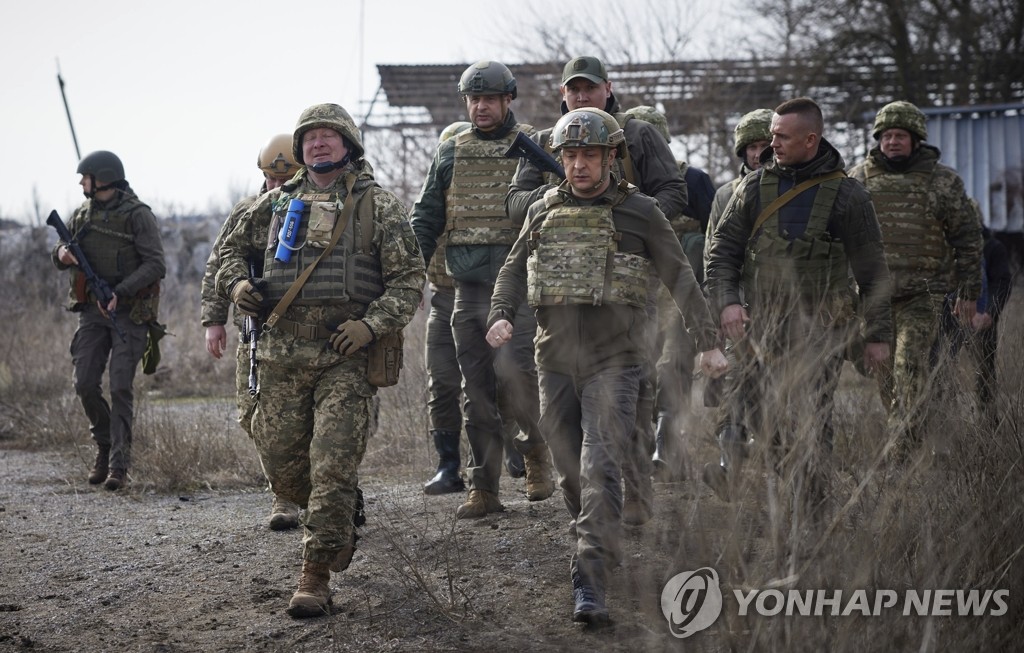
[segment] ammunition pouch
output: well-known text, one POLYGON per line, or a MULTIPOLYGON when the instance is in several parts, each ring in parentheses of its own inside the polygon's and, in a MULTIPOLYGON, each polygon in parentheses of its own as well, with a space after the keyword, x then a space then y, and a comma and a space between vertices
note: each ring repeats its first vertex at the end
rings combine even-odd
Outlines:
POLYGON ((404 338, 401 332, 378 337, 368 348, 367 379, 370 384, 375 387, 388 387, 397 384, 400 371, 403 365, 403 354, 404 338))

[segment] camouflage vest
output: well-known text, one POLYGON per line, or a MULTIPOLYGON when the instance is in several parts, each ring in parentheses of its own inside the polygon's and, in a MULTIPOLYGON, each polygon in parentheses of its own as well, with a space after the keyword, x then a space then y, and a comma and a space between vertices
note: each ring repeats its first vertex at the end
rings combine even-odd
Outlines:
MULTIPOLYGON (((638 185, 634 167, 631 156, 628 149, 628 141, 625 148, 625 156, 621 157, 616 157, 615 163, 616 167, 615 172, 619 179, 623 179, 634 185, 638 185)), ((635 117, 626 113, 615 113, 614 117, 619 126, 624 132, 626 124, 635 117)))
POLYGON ((554 189, 548 191, 544 196, 546 215, 538 229, 530 234, 528 244, 530 252, 527 262, 528 293, 527 300, 530 306, 584 304, 588 305, 623 304, 643 308, 647 304, 650 261, 642 256, 617 251, 619 235, 614 228, 613 208, 638 190, 623 183, 613 204, 582 206, 565 206, 563 197, 554 189))
MULTIPOLYGON (((797 302, 821 313, 827 324, 841 323, 853 316, 854 311, 849 286, 848 262, 842 242, 832 242, 827 232, 828 222, 843 179, 834 179, 818 184, 805 232, 799 237, 791 240, 779 234, 779 212, 773 212, 748 242, 743 270, 743 285, 747 297, 759 302, 797 302)), ((779 196, 779 179, 776 175, 762 174, 760 180, 760 206, 766 207, 779 196)))
MULTIPOLYGON (((267 283, 267 299, 270 304, 278 302, 306 267, 318 257, 329 242, 334 223, 341 215, 344 199, 339 193, 281 193, 273 202, 273 214, 264 261, 264 278, 267 283), (279 233, 290 199, 301 199, 306 205, 296 239, 299 248, 293 252, 290 261, 285 263, 275 259, 279 233)), ((374 232, 374 202, 372 189, 352 192, 356 203, 355 211, 333 250, 319 263, 294 300, 293 305, 330 305, 352 302, 365 306, 382 295, 385 289, 378 253, 372 243, 374 232)))
POLYGON ((881 227, 886 261, 892 277, 894 298, 928 290, 929 280, 938 277, 948 268, 949 254, 942 225, 934 216, 931 209, 930 192, 933 176, 931 172, 890 173, 869 159, 864 170, 866 186, 870 192, 881 227))
POLYGON ((437 239, 434 253, 428 265, 426 270, 428 281, 432 284, 438 287, 449 288, 454 288, 454 281, 451 276, 447 274, 445 262, 445 253, 447 238, 447 234, 443 233, 437 239))
POLYGON ((517 130, 530 130, 530 126, 519 124, 504 137, 494 140, 482 140, 473 129, 465 131, 455 137, 454 158, 452 181, 446 196, 446 232, 448 245, 510 245, 514 243, 520 228, 506 215, 504 201, 517 166, 517 159, 503 157, 504 153, 514 140, 517 130))

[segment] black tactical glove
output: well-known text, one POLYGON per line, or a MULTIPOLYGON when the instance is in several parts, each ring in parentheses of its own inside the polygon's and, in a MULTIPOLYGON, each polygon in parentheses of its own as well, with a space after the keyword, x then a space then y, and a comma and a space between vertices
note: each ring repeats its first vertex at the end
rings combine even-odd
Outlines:
POLYGON ((329 340, 332 347, 340 353, 347 356, 370 343, 373 339, 372 332, 366 323, 360 320, 348 320, 337 327, 336 331, 330 335, 329 340))
POLYGON ((236 306, 238 311, 246 316, 256 316, 260 313, 264 299, 261 289, 263 289, 264 283, 262 280, 243 280, 236 283, 231 292, 231 300, 236 306))

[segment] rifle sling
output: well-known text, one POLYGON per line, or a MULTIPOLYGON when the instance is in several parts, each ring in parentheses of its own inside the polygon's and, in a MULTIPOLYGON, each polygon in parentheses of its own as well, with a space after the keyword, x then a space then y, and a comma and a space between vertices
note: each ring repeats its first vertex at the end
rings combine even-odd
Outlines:
POLYGON ((313 262, 308 265, 290 287, 271 312, 266 322, 266 328, 272 328, 286 311, 321 260, 331 252, 345 230, 354 211, 356 200, 352 192, 355 181, 355 175, 348 174, 345 181, 347 193, 340 218, 335 226, 330 243, 313 262))
POLYGON ((767 221, 770 216, 778 211, 798 195, 812 187, 831 180, 845 177, 846 173, 842 170, 836 170, 825 175, 809 179, 794 187, 777 198, 766 207, 758 216, 751 231, 751 239, 761 226, 767 221))

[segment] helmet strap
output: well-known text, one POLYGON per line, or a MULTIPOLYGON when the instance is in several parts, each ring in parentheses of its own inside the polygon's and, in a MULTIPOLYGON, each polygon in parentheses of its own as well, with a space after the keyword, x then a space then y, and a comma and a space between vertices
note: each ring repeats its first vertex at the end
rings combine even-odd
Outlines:
POLYGON ((344 167, 351 161, 350 153, 346 153, 342 159, 336 162, 315 163, 308 168, 315 173, 320 174, 325 174, 344 167))

